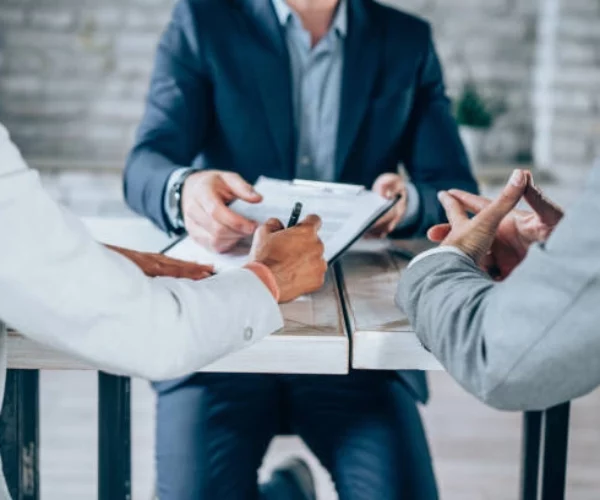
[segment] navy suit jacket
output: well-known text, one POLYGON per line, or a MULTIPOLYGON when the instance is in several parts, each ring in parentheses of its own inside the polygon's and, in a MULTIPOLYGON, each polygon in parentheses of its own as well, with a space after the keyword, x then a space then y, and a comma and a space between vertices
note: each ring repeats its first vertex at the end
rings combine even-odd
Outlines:
MULTIPOLYGON (((169 175, 177 168, 190 166, 235 171, 251 183, 260 175, 286 179, 295 178, 296 136, 293 112, 290 64, 284 35, 270 0, 180 0, 159 44, 146 109, 125 172, 124 184, 126 200, 134 210, 148 217, 164 230, 171 229, 162 204, 169 175)), ((415 225, 403 229, 399 235, 404 237, 422 235, 431 226, 444 220, 444 213, 436 197, 437 190, 453 188, 477 191, 446 95, 442 72, 432 39, 430 26, 423 20, 368 0, 349 0, 349 23, 345 46, 341 102, 335 166, 338 181, 371 186, 376 178, 384 172, 396 172, 399 164, 403 164, 420 194, 420 211, 415 225)), ((402 372, 402 378, 421 400, 427 400, 427 389, 423 373, 402 372)))

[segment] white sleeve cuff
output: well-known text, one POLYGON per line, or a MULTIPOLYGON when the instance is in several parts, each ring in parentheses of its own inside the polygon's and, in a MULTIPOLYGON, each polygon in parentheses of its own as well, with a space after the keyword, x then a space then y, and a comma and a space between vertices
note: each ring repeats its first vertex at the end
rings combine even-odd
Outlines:
POLYGON ((418 255, 409 263, 408 268, 409 268, 416 264, 420 261, 430 256, 445 253, 451 253, 463 257, 472 261, 471 257, 470 257, 465 253, 461 250, 456 247, 452 246, 440 246, 424 252, 418 255))
POLYGON ((409 226, 413 224, 417 219, 419 214, 420 206, 420 196, 418 191, 414 184, 409 181, 406 185, 406 189, 407 205, 405 215, 401 222, 398 224, 397 229, 401 229, 409 226))
POLYGON ((224 271, 211 278, 214 283, 218 282, 223 287, 221 297, 227 297, 227 308, 230 317, 238 315, 236 320, 243 323, 231 329, 235 339, 235 331, 240 332, 243 325, 243 337, 238 336, 237 340, 242 342, 240 347, 252 344, 275 332, 284 328, 284 319, 279 305, 268 288, 255 273, 245 268, 224 271), (253 334, 248 336, 249 331, 253 334))

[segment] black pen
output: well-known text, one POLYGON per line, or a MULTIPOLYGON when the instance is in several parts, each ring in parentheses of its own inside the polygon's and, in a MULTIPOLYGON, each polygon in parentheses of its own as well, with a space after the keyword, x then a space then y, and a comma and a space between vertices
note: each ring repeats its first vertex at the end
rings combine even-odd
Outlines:
POLYGON ((294 227, 298 222, 301 214, 302 208, 302 203, 298 202, 297 202, 294 207, 291 214, 287 227, 288 228, 294 227))

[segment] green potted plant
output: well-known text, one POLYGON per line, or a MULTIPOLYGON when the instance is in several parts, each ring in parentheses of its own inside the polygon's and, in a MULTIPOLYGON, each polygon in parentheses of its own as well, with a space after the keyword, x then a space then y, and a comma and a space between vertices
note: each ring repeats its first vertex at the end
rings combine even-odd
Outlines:
POLYGON ((474 82, 468 81, 464 86, 460 95, 456 102, 455 111, 456 119, 459 126, 460 134, 473 168, 476 168, 480 163, 482 148, 486 133, 492 126, 494 119, 493 114, 488 104, 478 90, 474 82))

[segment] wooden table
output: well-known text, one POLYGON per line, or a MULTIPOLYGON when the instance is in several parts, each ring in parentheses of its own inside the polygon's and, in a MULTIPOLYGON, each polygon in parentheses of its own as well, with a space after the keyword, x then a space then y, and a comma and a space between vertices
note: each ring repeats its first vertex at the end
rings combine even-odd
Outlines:
POLYGON ((345 302, 349 320, 352 342, 352 367, 356 369, 381 370, 442 370, 441 364, 429 353, 425 350, 417 338, 405 314, 396 307, 394 300, 400 273, 406 266, 412 253, 423 250, 424 244, 419 247, 407 242, 394 242, 373 240, 360 242, 343 257, 340 264, 345 302))
MULTIPOLYGON (((201 370, 205 372, 321 374, 347 374, 349 369, 349 338, 345 327, 340 296, 335 278, 331 271, 323 289, 312 295, 282 306, 282 310, 285 322, 284 330, 268 337, 246 349, 241 350, 223 358, 201 370)), ((96 369, 83 362, 53 349, 30 340, 22 335, 14 332, 9 332, 8 345, 8 367, 14 369, 81 370, 96 369)))
MULTIPOLYGON (((403 313, 394 305, 394 296, 399 276, 413 255, 428 247, 424 242, 371 242, 359 242, 336 266, 336 274, 330 273, 325 287, 318 293, 283 307, 285 326, 283 331, 267 338, 247 349, 227 357, 204 369, 208 371, 241 372, 345 374, 350 368, 376 370, 441 370, 441 365, 421 345, 403 313)), ((17 334, 10 334, 8 344, 10 369, 0 437, 9 453, 9 460, 5 460, 6 474, 15 498, 21 500, 37 499, 37 433, 37 369, 90 369, 86 365, 65 355, 34 343, 17 334)), ((130 383, 128 378, 99 374, 99 500, 130 500, 130 383)), ((568 404, 544 413, 536 412, 525 415, 523 446, 522 500, 538 498, 539 470, 543 469, 542 498, 563 498, 569 409, 568 404), (542 429, 545 435, 542 461, 540 442, 542 429)), ((170 240, 142 219, 86 219, 86 224, 99 241, 143 250, 157 251, 167 246, 170 240)))
MULTIPOLYGON (((349 368, 349 337, 345 326, 340 296, 335 276, 331 271, 325 285, 319 292, 281 307, 285 322, 284 330, 266 338, 247 349, 232 354, 203 369, 208 372, 346 374, 349 368)), ((145 220, 138 218, 86 218, 84 222, 98 241, 145 251, 160 251, 170 243, 170 239, 145 220)), ((90 369, 89 365, 62 353, 36 343, 16 333, 11 333, 8 340, 8 362, 11 369, 40 369, 81 370, 90 369)))

